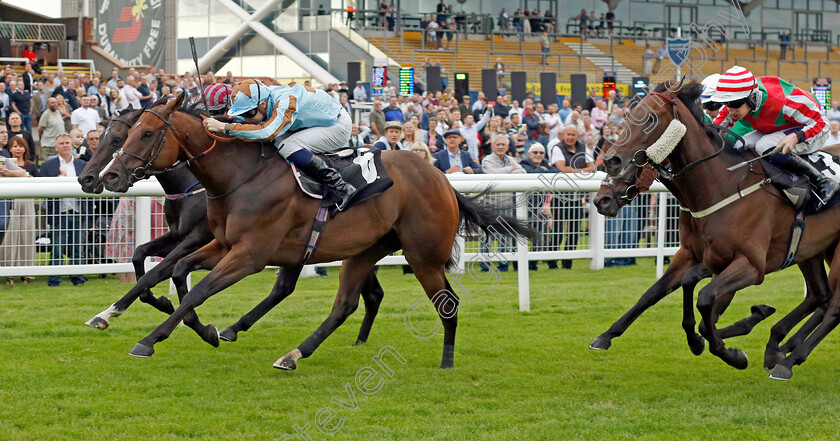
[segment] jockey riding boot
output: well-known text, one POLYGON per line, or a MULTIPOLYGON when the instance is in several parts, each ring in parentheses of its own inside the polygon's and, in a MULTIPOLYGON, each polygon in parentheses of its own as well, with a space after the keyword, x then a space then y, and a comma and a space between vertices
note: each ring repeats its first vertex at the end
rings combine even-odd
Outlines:
POLYGON ((822 202, 819 205, 820 208, 830 200, 840 188, 835 182, 825 176, 804 159, 795 154, 789 154, 790 157, 783 167, 787 170, 798 174, 808 178, 815 192, 822 202))
POLYGON ((344 210, 349 202, 358 190, 352 185, 346 182, 335 168, 329 166, 318 156, 312 155, 311 159, 301 168, 306 174, 327 186, 342 199, 336 204, 339 211, 344 210))

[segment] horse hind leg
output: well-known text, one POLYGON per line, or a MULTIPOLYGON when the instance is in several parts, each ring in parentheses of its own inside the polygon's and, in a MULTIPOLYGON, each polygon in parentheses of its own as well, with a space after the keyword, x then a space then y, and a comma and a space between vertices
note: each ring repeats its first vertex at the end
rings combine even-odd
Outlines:
POLYGON ((322 324, 296 348, 280 358, 273 364, 274 368, 285 370, 295 370, 300 359, 309 357, 357 308, 362 287, 377 261, 389 253, 378 252, 373 255, 366 255, 367 252, 349 259, 345 260, 341 268, 339 279, 339 288, 331 312, 322 324))
POLYGON ((374 271, 371 271, 361 290, 361 295, 364 301, 365 307, 365 315, 362 322, 357 339, 354 345, 358 345, 366 343, 369 337, 370 331, 384 296, 384 291, 380 284, 374 271))
POLYGON ((219 335, 222 340, 232 342, 237 340, 238 333, 249 330, 257 321, 293 292, 302 270, 302 266, 288 267, 281 268, 277 276, 275 284, 270 294, 253 309, 249 312, 241 317, 236 323, 220 331, 219 335))
POLYGON ((777 363, 785 358, 788 349, 792 350, 794 345, 804 339, 818 324, 817 319, 809 320, 791 339, 785 350, 780 347, 781 342, 797 324, 821 307, 825 307, 832 297, 832 292, 825 271, 822 257, 817 257, 805 261, 799 264, 800 269, 805 277, 807 289, 805 299, 790 312, 771 328, 771 333, 764 353, 764 368, 769 370, 773 368, 777 363))

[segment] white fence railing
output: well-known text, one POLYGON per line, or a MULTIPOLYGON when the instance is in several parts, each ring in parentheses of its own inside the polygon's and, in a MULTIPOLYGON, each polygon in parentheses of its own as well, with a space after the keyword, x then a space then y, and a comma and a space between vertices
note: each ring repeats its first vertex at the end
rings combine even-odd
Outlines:
MULTIPOLYGON (((610 259, 655 257, 657 277, 662 275, 665 257, 674 254, 678 248, 676 202, 659 183, 621 211, 618 218, 604 219, 590 203, 605 174, 599 172, 587 177, 559 174, 447 175, 454 189, 463 193, 477 193, 492 185, 492 193, 481 203, 509 207, 507 211, 540 231, 540 239, 531 244, 523 238, 495 236, 489 244, 477 237, 458 237, 459 269, 473 274, 479 266, 494 272, 493 264, 504 270, 506 261, 516 262, 519 268, 527 268, 529 262, 574 259, 589 259, 591 269, 602 269, 610 259)), ((0 178, 0 217, 0 221, 5 220, 5 237, 0 248, 0 277, 61 275, 133 272, 130 258, 136 245, 144 243, 167 231, 162 209, 163 191, 155 180, 138 182, 125 194, 105 193, 96 196, 83 193, 74 178, 0 178), (3 219, 2 203, 12 211, 3 219)), ((528 310, 529 286, 528 271, 519 271, 520 310, 528 310)), ((380 265, 398 265, 407 263, 398 253, 381 259, 380 265)), ((341 262, 332 262, 321 266, 337 266, 341 262)), ((148 258, 147 267, 156 263, 148 258)))

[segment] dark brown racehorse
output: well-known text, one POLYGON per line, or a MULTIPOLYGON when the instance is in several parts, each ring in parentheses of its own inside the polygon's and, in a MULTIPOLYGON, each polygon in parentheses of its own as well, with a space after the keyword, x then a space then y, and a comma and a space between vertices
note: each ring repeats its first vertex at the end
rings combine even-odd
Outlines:
MULTIPOLYGON (((644 293, 637 303, 605 332, 597 337, 590 345, 590 349, 607 350, 611 345, 612 339, 621 336, 634 321, 649 308, 679 287, 683 288, 683 317, 682 326, 686 334, 689 347, 694 355, 701 355, 705 346, 705 340, 695 332, 694 303, 694 287, 701 280, 712 276, 693 251, 703 246, 692 227, 695 222, 690 214, 682 210, 679 217, 679 229, 680 247, 662 277, 644 293)), ((593 201, 599 212, 606 216, 615 216, 620 208, 630 203, 639 193, 635 182, 613 179, 608 179, 602 184, 593 201)), ((722 339, 748 334, 759 323, 774 313, 775 309, 768 305, 754 305, 751 309, 751 315, 719 330, 722 339)), ((814 265, 800 264, 800 268, 805 276, 809 289, 820 286, 819 281, 825 280, 825 272, 820 258, 816 258, 814 265), (810 271, 818 271, 813 277, 810 271)), ((787 354, 817 325, 809 319, 809 324, 803 327, 779 349, 787 354)), ((720 301, 715 315, 717 320, 734 296, 730 295, 720 301)), ((638 169, 632 180, 637 181, 638 171, 643 169, 638 169)))
MULTIPOLYGON (((662 84, 630 110, 619 137, 622 141, 613 145, 604 158, 607 173, 619 179, 629 180, 639 167, 651 163, 648 148, 661 138, 673 120, 679 121, 687 128, 684 136, 679 137, 672 151, 657 166, 663 171, 661 180, 682 206, 694 213, 699 213, 763 181, 765 177, 759 163, 744 172, 736 173, 725 171, 728 167, 741 163, 745 157, 725 147, 722 137, 704 124, 697 101, 702 88, 696 83, 673 85, 662 84)), ((727 297, 745 287, 762 283, 765 275, 784 267, 794 214, 793 207, 783 199, 777 190, 768 185, 695 220, 692 228, 702 246, 691 251, 714 275, 712 281, 700 291, 697 303, 704 326, 699 329, 709 343, 709 351, 740 370, 747 367, 747 356, 737 348, 726 348, 715 324, 715 314, 727 297)), ((806 218, 807 227, 793 263, 815 265, 815 260, 833 256, 840 233, 840 208, 836 207, 806 218)), ((838 260, 832 259, 830 284, 809 289, 805 300, 773 327, 765 353, 764 367, 770 368, 786 357, 778 345, 796 324, 825 304, 836 286, 838 260)))
MULTIPOLYGON (((214 238, 207 221, 207 198, 204 192, 199 191, 187 196, 187 189, 191 192, 202 189, 194 175, 182 163, 156 176, 166 194, 177 198, 167 198, 164 203, 164 211, 169 231, 153 240, 137 246, 132 258, 138 282, 128 293, 112 305, 89 320, 86 324, 96 329, 105 330, 110 324, 110 319, 122 315, 134 301, 139 299, 168 314, 175 312, 172 303, 164 296, 157 298, 152 295, 151 288, 171 277, 176 264, 180 259, 207 244, 214 238), (146 257, 163 257, 162 261, 145 274, 144 262, 146 257)), ((129 108, 113 118, 102 138, 100 145, 78 178, 84 192, 99 194, 104 187, 99 173, 111 162, 114 153, 122 148, 131 128, 141 116, 142 111, 129 108)), ((185 321, 204 339, 212 344, 217 344, 219 338, 229 341, 236 341, 238 332, 247 330, 274 305, 270 300, 260 304, 235 324, 217 333, 215 328, 203 326, 197 318, 185 321)), ((375 275, 372 271, 369 278, 363 286, 361 294, 365 304, 365 314, 356 343, 366 343, 384 293, 375 275)), ((154 106, 165 104, 169 100, 165 97, 157 101, 154 106)), ((183 286, 178 292, 187 292, 183 286)))
MULTIPOLYGON (((274 146, 242 142, 216 143, 204 130, 199 117, 179 110, 183 95, 165 105, 148 110, 131 130, 122 151, 122 165, 113 164, 104 175, 106 189, 125 191, 137 169, 164 170, 180 158, 186 162, 208 191, 208 219, 215 237, 212 242, 179 262, 175 270, 176 279, 194 268, 212 268, 211 272, 187 294, 174 314, 132 349, 131 355, 152 356, 154 344, 168 337, 182 318, 212 295, 268 265, 283 266, 281 277, 284 282, 278 289, 283 298, 293 291, 300 269, 301 256, 310 234, 311 226, 320 202, 303 194, 286 163, 281 160, 274 146)), ((453 263, 449 256, 461 220, 468 229, 507 228, 533 238, 535 232, 518 221, 477 205, 455 191, 441 172, 410 152, 383 152, 382 161, 395 184, 382 194, 340 213, 328 222, 321 241, 310 262, 315 263, 343 260, 338 293, 332 311, 324 323, 300 345, 275 363, 278 368, 295 369, 298 360, 309 356, 357 308, 359 292, 371 269, 382 258, 400 248, 438 313, 444 327, 444 346, 441 368, 452 367, 459 300, 444 275, 445 265, 453 263)))

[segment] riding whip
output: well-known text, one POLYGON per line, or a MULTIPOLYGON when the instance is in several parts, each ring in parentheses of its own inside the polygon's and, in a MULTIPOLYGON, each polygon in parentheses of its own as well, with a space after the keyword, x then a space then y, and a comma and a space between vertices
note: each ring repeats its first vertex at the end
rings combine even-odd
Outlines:
POLYGON ((748 160, 727 168, 727 171, 733 171, 741 168, 759 160, 770 156, 776 153, 775 149, 767 152, 762 155, 758 156, 755 158, 748 160))
POLYGON ((205 94, 202 84, 201 75, 199 68, 196 50, 195 45, 195 37, 189 37, 189 42, 193 60, 195 64, 196 69, 196 73, 198 76, 198 83, 204 109, 209 111, 205 94))

